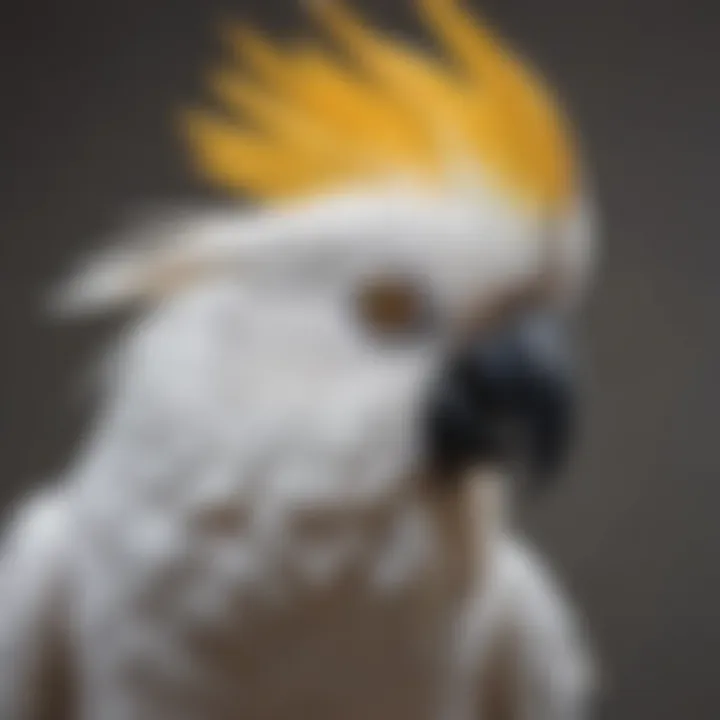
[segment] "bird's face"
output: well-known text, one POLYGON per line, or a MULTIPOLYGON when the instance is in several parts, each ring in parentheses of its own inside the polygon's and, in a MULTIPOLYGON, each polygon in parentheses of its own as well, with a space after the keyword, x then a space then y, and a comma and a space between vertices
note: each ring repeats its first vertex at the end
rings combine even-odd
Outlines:
POLYGON ((497 198, 442 197, 401 192, 331 197, 314 206, 268 218, 252 240, 234 257, 229 321, 235 348, 225 351, 225 364, 234 367, 237 396, 254 415, 275 414, 303 435, 313 428, 321 437, 359 448, 357 453, 380 456, 377 447, 388 446, 395 473, 430 464, 452 471, 474 462, 511 460, 521 446, 535 471, 543 475, 555 468, 563 457, 569 421, 571 383, 563 316, 585 272, 586 226, 570 215, 553 226, 497 198), (542 295, 548 244, 555 243, 554 296, 542 295))

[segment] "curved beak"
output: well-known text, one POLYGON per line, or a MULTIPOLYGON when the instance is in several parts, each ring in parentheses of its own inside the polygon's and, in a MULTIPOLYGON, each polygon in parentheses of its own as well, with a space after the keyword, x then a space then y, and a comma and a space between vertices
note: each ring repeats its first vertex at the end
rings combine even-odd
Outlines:
POLYGON ((536 484, 545 485, 560 469, 567 456, 573 429, 575 391, 568 332, 559 319, 551 316, 532 316, 488 333, 482 333, 449 359, 431 395, 426 420, 426 437, 430 459, 443 477, 457 477, 457 472, 474 465, 489 464, 523 468, 536 484))

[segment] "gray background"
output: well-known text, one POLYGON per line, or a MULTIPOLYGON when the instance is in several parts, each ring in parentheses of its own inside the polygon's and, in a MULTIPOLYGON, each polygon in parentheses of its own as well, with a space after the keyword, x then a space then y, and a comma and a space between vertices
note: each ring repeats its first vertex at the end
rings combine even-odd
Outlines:
MULTIPOLYGON (((720 572, 717 561, 720 448, 715 436, 720 341, 714 322, 720 297, 715 174, 720 160, 719 32, 713 2, 537 0, 485 0, 483 10, 547 72, 565 96, 582 131, 596 173, 604 218, 605 250, 599 283, 587 309, 583 343, 587 381, 584 433, 566 484, 529 508, 527 524, 540 545, 551 555, 588 615, 605 661, 610 689, 605 718, 651 720, 718 717, 720 654, 720 572)), ((279 31, 297 26, 301 16, 294 1, 218 3, 199 0, 38 0, 5 7, 2 19, 2 141, 0 209, 1 416, 0 497, 3 507, 26 486, 63 467, 80 437, 87 412, 81 381, 85 368, 112 329, 108 324, 70 327, 47 324, 41 313, 42 292, 83 250, 93 248, 129 209, 209 195, 191 177, 173 133, 169 110, 200 98, 201 72, 218 52, 215 31, 220 9, 233 9, 279 31)), ((406 26, 411 16, 403 2, 359 2, 393 29, 406 26)))

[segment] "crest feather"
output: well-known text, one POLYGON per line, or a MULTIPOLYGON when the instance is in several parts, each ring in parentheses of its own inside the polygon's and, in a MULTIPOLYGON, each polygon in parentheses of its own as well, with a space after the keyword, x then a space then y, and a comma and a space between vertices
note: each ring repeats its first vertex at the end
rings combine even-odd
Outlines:
POLYGON ((233 53, 226 66, 212 77, 211 85, 225 113, 195 111, 186 116, 187 136, 200 172, 221 187, 267 201, 313 196, 346 184, 371 181, 398 174, 413 176, 423 182, 442 185, 452 182, 454 165, 473 166, 479 177, 491 181, 510 196, 548 210, 571 200, 574 189, 574 155, 571 137, 556 100, 540 80, 493 33, 454 0, 416 0, 420 14, 447 53, 447 59, 435 58, 376 30, 339 2, 327 0, 309 3, 311 12, 336 48, 332 49, 310 40, 298 46, 278 47, 258 32, 244 25, 229 30, 228 37, 233 53))

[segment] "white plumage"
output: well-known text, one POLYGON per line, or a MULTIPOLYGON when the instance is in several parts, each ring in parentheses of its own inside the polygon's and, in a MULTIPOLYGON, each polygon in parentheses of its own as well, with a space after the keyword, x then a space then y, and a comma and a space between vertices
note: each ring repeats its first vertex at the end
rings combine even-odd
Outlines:
MULTIPOLYGON (((49 688, 46 678, 64 667, 72 687, 71 720, 283 720, 287 719, 468 720, 482 717, 484 673, 500 643, 511 638, 517 718, 524 720, 578 720, 592 680, 583 634, 546 569, 505 526, 492 541, 489 566, 476 567, 461 499, 440 498, 423 481, 417 422, 419 407, 448 342, 442 333, 415 344, 387 346, 368 337, 351 313, 356 284, 391 267, 426 282, 448 321, 463 313, 476 313, 541 271, 541 239, 548 229, 540 220, 483 193, 461 198, 383 189, 255 215, 223 212, 192 215, 163 227, 173 241, 110 262, 73 285, 73 298, 91 305, 141 300, 147 304, 120 344, 89 441, 57 490, 25 508, 4 549, 0 606, 0 717, 6 720, 36 719, 49 688)), ((565 299, 581 281, 585 266, 569 249, 586 248, 586 226, 569 220, 565 299)))

